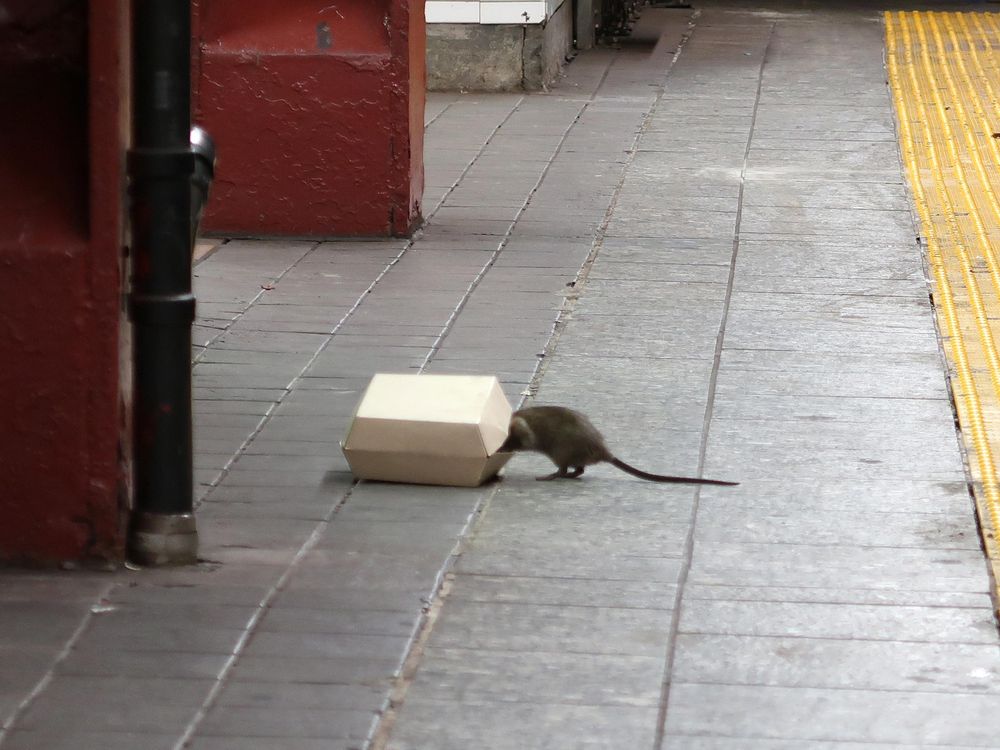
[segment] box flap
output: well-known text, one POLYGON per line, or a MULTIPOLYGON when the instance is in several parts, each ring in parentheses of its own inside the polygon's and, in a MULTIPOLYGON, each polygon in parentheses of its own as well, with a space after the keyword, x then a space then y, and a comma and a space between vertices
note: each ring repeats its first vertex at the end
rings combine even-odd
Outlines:
POLYGON ((486 455, 492 455, 502 444, 507 436, 512 413, 512 409, 500 385, 499 381, 493 378, 493 385, 483 406, 479 426, 486 455))
POLYGON ((495 453, 486 460, 479 478, 479 485, 491 478, 499 472, 513 456, 515 454, 509 453, 495 453))

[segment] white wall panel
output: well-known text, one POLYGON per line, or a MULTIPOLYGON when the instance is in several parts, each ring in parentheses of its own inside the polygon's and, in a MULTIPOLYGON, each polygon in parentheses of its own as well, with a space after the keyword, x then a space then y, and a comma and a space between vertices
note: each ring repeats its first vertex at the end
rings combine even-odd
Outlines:
POLYGON ((480 23, 480 0, 427 0, 425 7, 425 18, 427 23, 480 23))
POLYGON ((427 0, 425 8, 425 16, 427 23, 470 23, 493 24, 541 24, 566 0, 427 0))

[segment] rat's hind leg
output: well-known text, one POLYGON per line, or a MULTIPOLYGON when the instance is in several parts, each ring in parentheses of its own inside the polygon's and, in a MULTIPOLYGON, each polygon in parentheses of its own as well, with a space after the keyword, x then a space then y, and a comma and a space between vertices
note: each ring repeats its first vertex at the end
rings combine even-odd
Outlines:
POLYGON ((578 466, 569 471, 569 467, 561 467, 555 472, 549 475, 547 475, 536 477, 536 480, 541 481, 546 481, 561 478, 578 478, 584 473, 584 467, 578 466))
POLYGON ((551 474, 537 477, 536 478, 537 481, 546 481, 555 479, 560 478, 564 478, 568 476, 567 467, 559 467, 557 471, 551 474))

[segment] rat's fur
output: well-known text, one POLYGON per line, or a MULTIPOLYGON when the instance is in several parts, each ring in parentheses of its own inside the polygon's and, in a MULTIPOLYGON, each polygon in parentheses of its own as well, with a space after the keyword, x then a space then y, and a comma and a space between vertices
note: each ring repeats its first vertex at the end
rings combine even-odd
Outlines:
POLYGON ((537 406, 518 410, 512 415, 508 436, 498 452, 531 451, 539 452, 550 458, 557 467, 557 472, 536 479, 576 478, 582 475, 586 466, 602 462, 607 462, 628 473, 645 480, 668 483, 734 485, 738 483, 717 480, 660 475, 644 472, 616 458, 607 447, 603 437, 586 416, 569 408, 554 406, 537 406))

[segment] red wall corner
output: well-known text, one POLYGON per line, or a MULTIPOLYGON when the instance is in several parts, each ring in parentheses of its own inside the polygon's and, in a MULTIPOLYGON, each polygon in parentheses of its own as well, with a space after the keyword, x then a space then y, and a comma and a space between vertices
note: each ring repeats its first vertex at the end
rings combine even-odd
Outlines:
POLYGON ((379 236, 408 234, 418 221, 423 182, 424 36, 423 0, 345 0, 334 5, 324 0, 197 0, 193 26, 195 119, 214 137, 218 150, 218 166, 203 224, 205 231, 228 236, 379 236))
POLYGON ((408 128, 407 136, 409 147, 408 155, 410 166, 408 192, 405 198, 408 202, 410 226, 397 229, 396 234, 409 234, 422 219, 422 201, 424 186, 424 124, 426 93, 426 39, 425 0, 408 0, 406 16, 408 23, 406 46, 408 54, 408 86, 407 99, 409 103, 407 124, 408 128))
POLYGON ((123 160, 127 138, 128 25, 126 0, 67 4, 58 0, 46 0, 14 9, 13 22, 0 27, 0 110, 17 116, 0 118, 0 140, 6 147, 0 162, 0 386, 10 399, 0 431, 4 484, 0 497, 0 561, 46 565, 68 560, 121 560, 128 477, 123 405, 129 400, 121 388, 122 266, 124 186, 123 160))

